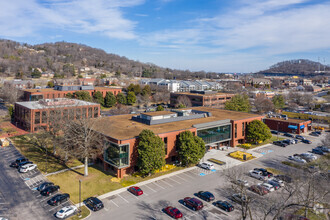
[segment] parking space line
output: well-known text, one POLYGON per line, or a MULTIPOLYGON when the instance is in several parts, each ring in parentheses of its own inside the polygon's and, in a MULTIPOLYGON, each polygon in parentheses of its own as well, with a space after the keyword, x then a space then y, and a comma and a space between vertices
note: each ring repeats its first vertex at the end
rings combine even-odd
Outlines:
POLYGON ((109 200, 116 206, 119 207, 113 200, 109 200))
POLYGON ((157 186, 158 186, 163 189, 166 189, 155 182, 151 182, 154 184, 157 186))
MULTIPOLYGON (((187 174, 186 173, 185 171, 184 173, 181 173, 192 179, 196 179, 195 178, 187 174)), ((193 173, 192 175, 194 175, 193 173)), ((188 172, 189 172, 189 171, 188 170, 188 172)))
POLYGON ((131 193, 129 193, 129 194, 138 200, 139 200, 139 198, 131 193))
POLYGON ((164 180, 163 179, 159 181, 163 181, 163 182, 171 187, 174 187, 172 185, 168 183, 164 180))
POLYGON ((168 179, 177 183, 177 184, 181 184, 181 183, 177 181, 172 178, 168 178, 168 179))
POLYGON ((118 195, 119 197, 123 199, 126 203, 130 203, 128 201, 119 194, 118 195))
POLYGON ((145 185, 145 186, 154 192, 158 192, 147 185, 145 185))
POLYGON ((189 181, 183 178, 178 175, 175 176, 185 181, 189 181))

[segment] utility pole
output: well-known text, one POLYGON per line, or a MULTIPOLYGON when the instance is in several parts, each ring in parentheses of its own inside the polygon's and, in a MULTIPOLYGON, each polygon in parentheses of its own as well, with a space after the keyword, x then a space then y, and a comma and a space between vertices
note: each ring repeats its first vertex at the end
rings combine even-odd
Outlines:
POLYGON ((79 179, 79 216, 81 216, 81 179, 79 179))

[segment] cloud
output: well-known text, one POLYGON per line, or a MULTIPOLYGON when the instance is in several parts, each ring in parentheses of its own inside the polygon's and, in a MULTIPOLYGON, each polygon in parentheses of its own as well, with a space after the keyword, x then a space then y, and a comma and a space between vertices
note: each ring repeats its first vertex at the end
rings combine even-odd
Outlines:
POLYGON ((67 31, 71 31, 81 33, 101 33, 111 38, 128 39, 134 39, 136 36, 134 30, 136 23, 124 17, 121 9, 125 7, 132 7, 138 5, 143 4, 145 0, 93 0, 92 2, 88 0, 76 0, 68 1, 64 0, 46 1, 41 2, 34 0, 16 0, 12 1, 0 1, 0 34, 5 37, 22 37, 35 34, 45 28, 55 28, 67 31))

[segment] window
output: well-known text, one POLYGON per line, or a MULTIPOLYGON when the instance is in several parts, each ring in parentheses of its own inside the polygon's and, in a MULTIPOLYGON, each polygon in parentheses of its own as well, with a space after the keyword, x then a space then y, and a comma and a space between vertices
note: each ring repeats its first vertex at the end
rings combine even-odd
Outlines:
POLYGON ((81 109, 77 108, 76 111, 76 119, 80 119, 81 117, 81 109))
POLYGON ((245 124, 246 123, 242 122, 242 136, 245 136, 245 124))
POLYGON ((86 118, 87 108, 83 108, 82 111, 83 112, 82 115, 83 118, 86 118))
POLYGON ((178 145, 179 135, 176 135, 175 146, 175 150, 178 151, 180 150, 180 147, 178 145))
POLYGON ((167 146, 168 138, 166 137, 165 136, 164 141, 165 155, 167 155, 167 146))
POLYGON ((40 124, 40 112, 35 112, 35 124, 40 124))
POLYGON ((92 116, 92 107, 89 107, 88 110, 88 117, 91 118, 92 118, 93 114, 92 116))
POLYGON ((129 164, 129 146, 128 144, 122 145, 119 146, 119 145, 109 142, 107 142, 106 145, 107 148, 106 148, 104 156, 105 161, 118 168, 128 166, 129 164))
POLYGON ((68 119, 68 109, 64 109, 63 112, 63 118, 64 120, 68 119))
POLYGON ((46 111, 42 111, 42 122, 43 124, 47 123, 47 112, 46 111))
POLYGON ((94 118, 97 118, 98 117, 98 113, 99 109, 98 107, 94 107, 94 118))
POLYGON ((203 139, 203 140, 206 144, 219 142, 227 140, 229 140, 231 136, 231 125, 221 125, 223 126, 219 126, 205 129, 199 130, 198 131, 197 136, 203 139))
POLYGON ((237 124, 235 124, 235 130, 234 133, 236 139, 237 137, 237 124))
POLYGON ((69 120, 74 120, 74 109, 69 109, 69 120))

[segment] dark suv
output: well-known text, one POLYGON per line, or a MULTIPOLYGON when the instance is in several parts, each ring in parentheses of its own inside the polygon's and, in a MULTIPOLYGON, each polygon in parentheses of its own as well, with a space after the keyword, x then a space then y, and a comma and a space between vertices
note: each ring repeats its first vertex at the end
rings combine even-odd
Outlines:
POLYGON ((273 144, 281 147, 285 147, 289 144, 284 143, 281 141, 274 141, 273 144))
POLYGON ((215 198, 213 194, 207 191, 199 191, 197 194, 198 197, 208 202, 213 201, 215 198))
POLYGON ((103 208, 104 208, 104 206, 102 201, 95 197, 90 197, 85 200, 84 201, 85 205, 90 209, 94 211, 97 211, 103 208))
POLYGON ((23 157, 16 159, 16 161, 15 161, 10 164, 10 168, 11 167, 17 168, 20 163, 28 161, 28 159, 23 157))
POLYGON ((267 176, 269 178, 273 177, 273 173, 267 171, 266 169, 262 168, 256 168, 253 170, 260 171, 261 171, 263 176, 267 176))
POLYGON ((56 205, 56 206, 63 203, 64 202, 68 201, 70 197, 70 195, 66 193, 62 194, 58 194, 53 197, 49 200, 48 199, 48 204, 50 205, 54 205, 52 206, 56 205))
POLYGON ((49 186, 55 185, 51 182, 44 182, 38 186, 37 189, 39 191, 41 191, 45 189, 49 186))
POLYGON ((44 196, 48 196, 55 192, 56 192, 61 188, 57 185, 51 185, 53 186, 49 186, 40 192, 40 194, 44 196))
POLYGON ((183 203, 186 207, 187 206, 191 207, 194 211, 199 210, 203 208, 203 202, 196 198, 186 197, 185 197, 183 201, 183 203))

